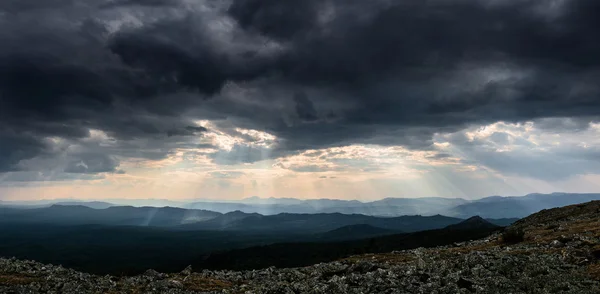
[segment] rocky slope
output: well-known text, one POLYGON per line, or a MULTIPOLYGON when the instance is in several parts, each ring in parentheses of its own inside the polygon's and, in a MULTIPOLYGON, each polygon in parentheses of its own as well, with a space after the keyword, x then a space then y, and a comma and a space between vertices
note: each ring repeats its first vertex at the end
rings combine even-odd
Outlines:
POLYGON ((192 272, 189 268, 174 274, 163 274, 150 270, 143 275, 132 277, 96 276, 78 272, 57 266, 43 265, 35 262, 10 259, 0 259, 0 293, 238 293, 600 293, 600 201, 539 212, 516 223, 506 230, 513 232, 524 231, 524 240, 509 244, 500 233, 484 239, 443 247, 350 257, 336 262, 291 269, 269 269, 250 271, 212 271, 192 272))

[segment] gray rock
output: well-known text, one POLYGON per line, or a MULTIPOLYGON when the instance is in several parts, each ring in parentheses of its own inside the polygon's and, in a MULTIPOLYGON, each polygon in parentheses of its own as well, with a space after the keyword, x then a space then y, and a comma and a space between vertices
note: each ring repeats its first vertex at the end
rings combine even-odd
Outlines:
POLYGON ((191 266, 187 266, 184 270, 181 271, 181 274, 186 275, 190 275, 192 272, 192 268, 191 266))

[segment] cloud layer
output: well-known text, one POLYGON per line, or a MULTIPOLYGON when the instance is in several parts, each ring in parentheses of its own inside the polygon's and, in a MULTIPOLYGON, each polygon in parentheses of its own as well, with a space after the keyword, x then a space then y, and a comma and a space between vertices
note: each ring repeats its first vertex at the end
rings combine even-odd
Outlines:
POLYGON ((386 156, 407 158, 417 153, 425 159, 420 164, 431 167, 442 161, 449 166, 480 166, 507 176, 520 176, 549 181, 597 172, 598 153, 594 146, 583 147, 571 143, 543 148, 527 140, 531 133, 574 132, 570 139, 592 145, 600 115, 600 43, 595 33, 600 24, 600 2, 592 0, 530 1, 522 0, 405 1, 375 0, 236 0, 228 1, 150 0, 102 1, 80 0, 10 0, 0 3, 0 67, 0 173, 24 179, 87 179, 92 175, 121 174, 133 171, 132 162, 147 161, 159 165, 178 156, 194 158, 193 163, 216 169, 211 177, 222 179, 240 178, 238 173, 223 173, 214 166, 230 166, 268 162, 268 166, 300 172, 375 172, 387 164, 357 158, 344 160, 326 152, 350 146, 377 146, 382 149, 399 148, 405 153, 386 156), (472 128, 497 124, 534 126, 518 135, 500 130, 485 137, 467 137, 472 128), (321 150, 330 156, 319 161, 310 160, 308 154, 321 150), (439 147, 449 143, 453 151, 439 147))

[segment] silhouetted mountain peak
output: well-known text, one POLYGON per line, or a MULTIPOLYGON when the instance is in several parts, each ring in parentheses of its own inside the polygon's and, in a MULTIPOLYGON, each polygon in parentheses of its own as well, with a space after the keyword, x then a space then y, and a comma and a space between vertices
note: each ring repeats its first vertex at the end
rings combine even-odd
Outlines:
POLYGON ((479 229, 483 228, 490 229, 494 228, 498 228, 500 227, 494 224, 493 224, 479 216, 473 216, 457 224, 448 226, 447 229, 462 230, 479 229))
POLYGON ((247 213, 237 210, 235 211, 229 212, 224 214, 215 220, 217 220, 220 222, 224 222, 229 223, 250 218, 258 218, 262 217, 262 215, 255 213, 247 213))
POLYGON ((223 214, 226 216, 232 217, 239 216, 244 216, 257 215, 259 214, 253 213, 246 213, 239 210, 237 210, 223 214))
POLYGON ((487 221, 478 215, 469 218, 462 222, 465 223, 470 223, 483 222, 487 222, 487 221))

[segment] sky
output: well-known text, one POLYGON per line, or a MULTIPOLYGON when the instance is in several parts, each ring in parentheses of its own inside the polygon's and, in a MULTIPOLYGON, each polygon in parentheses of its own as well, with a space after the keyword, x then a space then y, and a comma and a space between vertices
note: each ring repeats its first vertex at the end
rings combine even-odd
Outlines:
POLYGON ((373 200, 388 197, 458 197, 474 199, 486 196, 560 192, 600 192, 600 54, 600 2, 596 0, 302 0, 2 0, 0 8, 0 200, 144 198, 184 199, 239 199, 252 196, 373 200))

